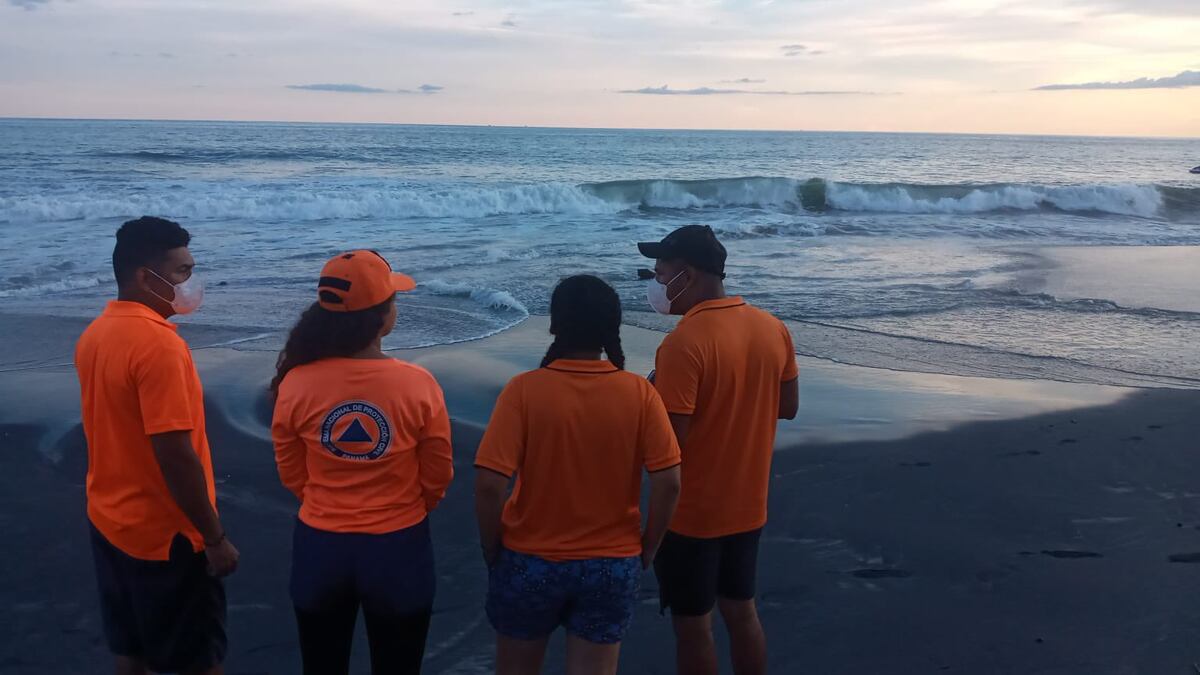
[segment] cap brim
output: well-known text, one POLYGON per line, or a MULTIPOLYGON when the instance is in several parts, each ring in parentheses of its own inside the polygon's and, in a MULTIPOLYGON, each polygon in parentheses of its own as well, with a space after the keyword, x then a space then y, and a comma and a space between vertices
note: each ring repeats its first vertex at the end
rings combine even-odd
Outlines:
POLYGON ((660 242, 644 242, 638 244, 638 249, 643 256, 653 259, 659 259, 670 258, 670 247, 660 242))
POLYGON ((416 283, 412 278, 407 275, 399 273, 392 273, 391 276, 393 289, 397 292, 406 292, 411 291, 416 288, 416 283))

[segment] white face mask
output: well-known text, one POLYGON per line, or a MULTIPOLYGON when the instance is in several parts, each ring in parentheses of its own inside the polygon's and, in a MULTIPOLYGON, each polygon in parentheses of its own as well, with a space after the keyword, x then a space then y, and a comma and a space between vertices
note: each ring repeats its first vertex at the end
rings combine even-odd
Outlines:
POLYGON ((194 312, 201 306, 204 296, 204 283, 194 271, 186 281, 179 284, 172 284, 156 272, 147 268, 155 277, 172 286, 174 293, 174 299, 168 299, 151 290, 154 295, 170 305, 177 314, 184 315, 194 312))
POLYGON ((679 278, 685 271, 681 271, 665 285, 659 282, 655 279, 650 283, 647 294, 649 304, 656 312, 666 315, 670 315, 673 302, 687 290, 687 286, 673 297, 669 297, 669 286, 679 278))

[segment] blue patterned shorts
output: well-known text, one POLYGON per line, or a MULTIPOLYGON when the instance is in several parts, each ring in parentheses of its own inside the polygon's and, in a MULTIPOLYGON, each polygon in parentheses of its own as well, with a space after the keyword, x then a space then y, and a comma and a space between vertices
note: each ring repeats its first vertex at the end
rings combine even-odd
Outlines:
POLYGON ((639 557, 623 558, 601 558, 573 561, 556 562, 504 549, 489 572, 489 587, 486 609, 490 622, 498 633, 514 639, 531 640, 544 638, 561 625, 579 638, 598 644, 613 644, 621 641, 629 625, 639 590, 642 572, 639 557))

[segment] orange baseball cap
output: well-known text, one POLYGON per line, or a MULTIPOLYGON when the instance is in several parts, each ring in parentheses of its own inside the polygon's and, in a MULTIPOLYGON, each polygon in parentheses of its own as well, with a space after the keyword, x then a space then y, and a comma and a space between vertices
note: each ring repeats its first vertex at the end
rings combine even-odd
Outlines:
POLYGON ((318 285, 319 304, 324 309, 337 312, 351 312, 363 310, 382 304, 397 292, 412 291, 417 285, 410 276, 392 271, 390 264, 378 252, 370 250, 357 250, 338 255, 327 262, 322 270, 318 285))

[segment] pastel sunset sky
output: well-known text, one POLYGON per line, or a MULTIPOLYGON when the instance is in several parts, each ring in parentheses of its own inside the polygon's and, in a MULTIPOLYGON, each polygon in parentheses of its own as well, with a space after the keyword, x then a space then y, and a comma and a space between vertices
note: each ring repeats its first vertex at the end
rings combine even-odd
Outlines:
POLYGON ((0 0, 0 116, 311 121, 612 127, 775 129, 1200 136, 1200 3, 1196 0, 517 0, 339 0, 0 0))

